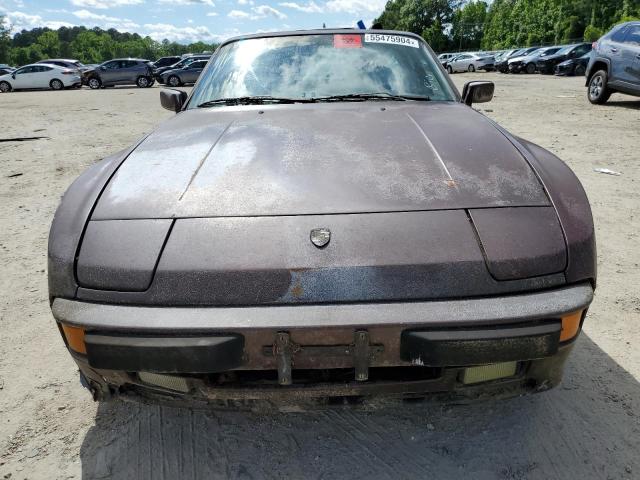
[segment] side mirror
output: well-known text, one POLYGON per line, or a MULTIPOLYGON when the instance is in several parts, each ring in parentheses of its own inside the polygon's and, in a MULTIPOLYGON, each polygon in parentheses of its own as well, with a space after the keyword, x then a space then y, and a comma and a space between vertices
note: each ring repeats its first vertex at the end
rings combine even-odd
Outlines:
POLYGON ((105 66, 101 66, 100 69, 104 71, 105 69, 106 71, 106 67, 105 66))
POLYGON ((462 93, 462 102, 469 106, 475 103, 485 103, 491 101, 494 94, 495 86, 493 82, 487 81, 471 81, 464 85, 462 93))
POLYGON ((14 73, 11 75, 14 80, 16 78, 16 74, 14 73))
POLYGON ((186 92, 180 90, 168 89, 164 89, 160 91, 160 99, 162 107, 168 110, 172 111, 177 112, 181 111, 186 101, 188 96, 186 92))

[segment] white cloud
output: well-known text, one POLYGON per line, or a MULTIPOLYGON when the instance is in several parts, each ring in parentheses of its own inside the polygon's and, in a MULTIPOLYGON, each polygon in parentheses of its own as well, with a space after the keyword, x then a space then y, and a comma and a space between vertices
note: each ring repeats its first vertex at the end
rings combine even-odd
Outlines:
POLYGON ((251 9, 260 17, 264 17, 271 16, 277 18, 281 20, 287 18, 286 14, 285 14, 270 6, 266 5, 262 5, 251 9))
POLYGON ((331 0, 326 3, 327 10, 333 12, 344 12, 356 14, 368 12, 381 13, 385 6, 386 0, 331 0))
POLYGON ((226 15, 230 18, 240 19, 245 18, 249 18, 250 16, 248 13, 240 10, 232 10, 226 15))
POLYGON ((218 13, 216 12, 210 12, 205 15, 208 17, 214 17, 218 16, 218 13))
POLYGON ((215 6, 213 0, 158 0, 158 3, 176 5, 180 6, 193 5, 205 5, 211 7, 215 6))
POLYGON ((230 18, 237 19, 245 19, 256 20, 265 18, 271 16, 281 20, 288 18, 285 14, 274 8, 267 5, 262 5, 257 7, 253 7, 251 14, 245 11, 241 10, 232 10, 226 15, 230 18))
POLYGON ((85 24, 100 26, 106 29, 114 28, 121 31, 131 31, 141 26, 129 19, 123 19, 106 15, 93 13, 85 9, 72 12, 74 16, 83 20, 85 24))
POLYGON ((306 4, 301 4, 294 2, 287 2, 279 3, 279 6, 292 9, 306 13, 323 13, 323 8, 314 2, 311 1, 306 4))
POLYGON ((75 26, 71 23, 62 21, 56 21, 44 20, 40 15, 31 15, 18 11, 10 12, 6 11, 2 13, 5 15, 5 24, 12 26, 12 32, 15 33, 24 30, 28 30, 40 27, 40 28, 45 27, 55 30, 63 26, 70 27, 75 26))
POLYGON ((149 36, 155 40, 160 41, 166 38, 170 41, 180 42, 183 43, 187 42, 191 43, 199 41, 208 42, 219 42, 222 36, 211 33, 207 27, 199 26, 177 27, 173 25, 160 23, 158 24, 146 24, 143 26, 149 36))
POLYGON ((241 5, 254 5, 254 1, 252 0, 238 0, 238 4, 241 5))
POLYGON ((82 7, 86 7, 100 9, 105 9, 129 5, 138 5, 144 3, 144 0, 70 0, 74 6, 82 7))

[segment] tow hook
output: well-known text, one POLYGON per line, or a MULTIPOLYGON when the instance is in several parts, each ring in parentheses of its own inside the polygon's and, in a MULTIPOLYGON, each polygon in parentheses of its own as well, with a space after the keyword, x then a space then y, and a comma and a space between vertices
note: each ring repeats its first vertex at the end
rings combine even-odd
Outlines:
POLYGON ((371 345, 369 333, 365 330, 359 330, 354 332, 354 342, 349 345, 328 345, 310 346, 297 344, 291 341, 289 332, 278 332, 273 345, 263 347, 263 355, 277 358, 278 380, 279 384, 284 386, 293 384, 292 371, 296 357, 306 356, 315 358, 328 357, 352 357, 356 381, 361 382, 367 381, 369 377, 369 368, 371 361, 384 351, 384 345, 371 345))

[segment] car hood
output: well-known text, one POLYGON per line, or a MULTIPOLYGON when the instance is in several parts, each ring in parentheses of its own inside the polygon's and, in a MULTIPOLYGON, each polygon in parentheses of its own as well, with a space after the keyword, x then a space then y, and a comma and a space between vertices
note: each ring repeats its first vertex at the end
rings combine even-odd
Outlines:
POLYGON ((549 201, 540 182, 522 155, 490 120, 467 106, 452 102, 368 102, 364 103, 305 104, 271 106, 227 107, 186 110, 163 124, 137 147, 122 164, 106 187, 94 210, 93 219, 220 217, 245 217, 438 210, 499 207, 548 206, 549 201))
POLYGON ((545 62, 555 62, 562 61, 567 59, 567 55, 563 54, 559 55, 555 54, 554 55, 550 55, 545 57, 541 57, 538 61, 545 62))

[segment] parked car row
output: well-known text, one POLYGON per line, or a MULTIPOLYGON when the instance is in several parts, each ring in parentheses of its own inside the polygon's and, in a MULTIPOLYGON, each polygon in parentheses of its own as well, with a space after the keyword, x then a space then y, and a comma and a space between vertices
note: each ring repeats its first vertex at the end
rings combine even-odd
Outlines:
POLYGON ((450 74, 465 71, 472 72, 483 68, 487 70, 494 69, 502 73, 554 74, 560 76, 586 76, 586 85, 588 89, 588 98, 591 103, 602 104, 607 102, 612 93, 618 92, 640 97, 640 21, 631 21, 615 26, 594 44, 582 43, 544 47, 532 47, 494 52, 443 53, 438 56, 439 61, 450 74))
POLYGON ((502 73, 523 73, 532 74, 538 72, 545 74, 568 75, 584 75, 591 53, 591 43, 581 43, 571 45, 543 47, 538 46, 494 52, 468 52, 456 54, 448 53, 440 54, 438 58, 449 74, 465 71, 472 72, 479 70, 491 71, 496 70, 502 73))
POLYGON ((130 58, 112 59, 97 65, 84 65, 76 59, 49 59, 15 69, 6 65, 0 65, 0 92, 6 93, 14 90, 29 89, 48 89, 59 90, 72 87, 79 88, 84 84, 92 89, 112 87, 119 85, 135 85, 141 88, 149 88, 157 82, 175 87, 195 83, 212 55, 208 54, 190 54, 183 56, 162 57, 154 63, 144 59, 130 58))

